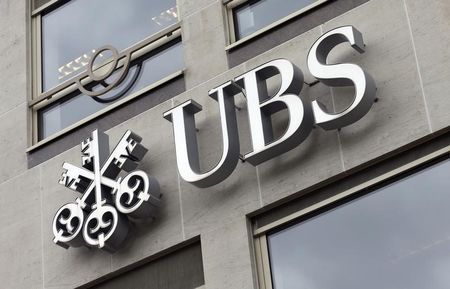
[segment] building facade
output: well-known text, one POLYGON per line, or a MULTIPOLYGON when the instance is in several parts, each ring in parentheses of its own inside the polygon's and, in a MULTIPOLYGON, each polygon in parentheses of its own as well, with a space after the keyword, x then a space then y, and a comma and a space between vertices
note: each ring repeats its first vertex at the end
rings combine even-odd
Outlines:
POLYGON ((117 1, 94 0, 0 0, 0 145, 0 274, 1 288, 150 288, 167 289, 222 288, 227 289, 362 288, 449 288, 450 232, 448 222, 450 203, 450 97, 450 2, 443 0, 426 1, 416 0, 223 0, 117 1), (154 192, 141 202, 148 208, 143 214, 119 209, 121 188, 114 188, 125 180, 130 181, 127 188, 154 192), (109 163, 118 170, 111 174, 101 160, 98 137, 104 132, 110 141, 102 151, 111 158, 129 129, 133 134, 124 153, 109 163), (141 187, 126 177, 136 170, 157 180, 158 186, 141 187), (113 208, 114 214, 100 216, 100 233, 89 224, 92 213, 101 207, 113 208), (109 236, 109 224, 115 224, 122 219, 125 233, 109 236), (84 217, 71 219, 73 211, 63 209, 66 203, 84 217), (96 154, 89 152, 91 142, 97 144, 96 154), (132 153, 141 146, 149 150, 132 153), (287 104, 286 94, 296 106, 287 104))

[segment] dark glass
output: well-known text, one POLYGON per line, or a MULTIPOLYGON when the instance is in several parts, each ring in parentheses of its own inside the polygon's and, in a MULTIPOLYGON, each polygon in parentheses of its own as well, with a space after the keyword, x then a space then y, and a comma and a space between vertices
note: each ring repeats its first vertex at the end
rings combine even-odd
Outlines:
POLYGON ((446 160, 365 196, 308 220, 268 236, 273 285, 275 289, 396 289, 400 288, 417 289, 448 289, 450 281, 450 161, 446 160))
POLYGON ((238 40, 253 33, 262 28, 311 4, 318 1, 316 0, 261 0, 259 1, 250 1, 234 9, 234 16, 236 39, 238 40))
MULTIPOLYGON (((180 39, 161 48, 158 53, 150 53, 134 62, 131 67, 127 76, 120 85, 109 92, 100 96, 103 99, 115 96, 119 93, 125 92, 120 99, 149 85, 156 82, 169 75, 183 69, 182 45, 180 39)), ((43 139, 108 106, 110 103, 105 104, 95 101, 92 97, 78 93, 75 95, 70 95, 60 101, 58 101, 38 111, 39 128, 39 140, 43 139)), ((114 73, 110 78, 114 78, 114 73)))
POLYGON ((136 43, 178 21, 176 0, 73 0, 42 16, 42 58, 43 90, 45 91, 84 71, 89 60, 94 50, 106 45, 111 45, 120 51, 136 43))
POLYGON ((198 242, 170 253, 144 264, 134 268, 130 268, 129 271, 119 273, 119 275, 88 288, 91 289, 195 289, 204 288, 204 277, 202 255, 200 242, 198 242))

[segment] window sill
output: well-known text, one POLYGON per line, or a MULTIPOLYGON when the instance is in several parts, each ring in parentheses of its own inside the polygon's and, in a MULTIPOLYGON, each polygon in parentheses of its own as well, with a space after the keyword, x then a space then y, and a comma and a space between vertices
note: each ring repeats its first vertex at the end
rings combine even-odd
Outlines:
POLYGON ((131 100, 136 98, 157 88, 167 83, 184 74, 184 70, 179 70, 152 84, 138 91, 131 94, 124 98, 93 114, 73 124, 50 136, 42 140, 27 148, 25 152, 29 153, 47 144, 79 127, 116 108, 125 104, 131 100))

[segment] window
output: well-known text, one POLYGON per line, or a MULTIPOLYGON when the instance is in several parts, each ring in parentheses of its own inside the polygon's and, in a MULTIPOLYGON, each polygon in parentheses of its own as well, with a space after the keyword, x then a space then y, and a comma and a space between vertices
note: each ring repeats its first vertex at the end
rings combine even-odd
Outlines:
POLYGON ((448 272, 450 261, 450 226, 448 222, 450 215, 450 160, 448 159, 430 165, 407 176, 364 194, 360 191, 335 197, 314 205, 316 208, 297 213, 297 222, 293 226, 291 221, 268 229, 257 238, 257 255, 264 269, 260 269, 260 275, 264 275, 261 288, 288 289, 314 288, 314 289, 399 288, 420 289, 425 288, 442 289, 447 288, 450 281, 448 272))
POLYGON ((252 0, 248 1, 234 0, 227 5, 230 25, 230 32, 231 43, 263 32, 278 24, 305 12, 327 1, 328 0, 285 0, 281 1, 277 0, 252 0))
POLYGON ((106 276, 105 280, 98 280, 80 287, 80 288, 101 289, 130 289, 134 288, 145 289, 200 289, 204 284, 204 277, 201 246, 200 241, 195 241, 191 244, 182 244, 183 248, 176 248, 174 252, 170 248, 168 253, 155 259, 150 257, 148 261, 142 260, 137 264, 132 265, 117 275, 113 273, 114 277, 106 276))
POLYGON ((135 0, 131 1, 109 0, 44 1, 34 1, 33 21, 33 95, 29 105, 33 112, 33 143, 58 135, 146 91, 165 80, 168 80, 182 73, 183 65, 180 27, 177 9, 176 0, 135 0))

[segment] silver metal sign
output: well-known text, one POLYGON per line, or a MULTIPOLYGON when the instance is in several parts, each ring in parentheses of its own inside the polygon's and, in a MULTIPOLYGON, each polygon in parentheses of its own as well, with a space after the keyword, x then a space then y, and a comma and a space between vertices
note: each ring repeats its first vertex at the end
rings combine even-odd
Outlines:
POLYGON ((255 166, 296 147, 306 139, 312 130, 314 123, 326 130, 337 129, 352 124, 361 118, 369 111, 375 100, 376 88, 374 80, 369 74, 356 64, 327 64, 327 56, 336 45, 348 41, 354 49, 361 53, 365 51, 362 34, 352 26, 345 26, 331 30, 320 37, 313 45, 308 53, 307 62, 312 75, 327 86, 355 86, 354 100, 350 106, 341 112, 337 113, 328 112, 318 101, 310 101, 308 96, 300 94, 303 84, 303 75, 301 70, 286 59, 273 60, 239 76, 232 80, 210 91, 209 95, 218 101, 222 133, 222 155, 216 166, 208 172, 200 173, 197 141, 194 115, 201 111, 201 105, 191 99, 165 113, 164 117, 173 123, 177 164, 180 175, 184 180, 200 187, 207 187, 217 184, 229 176, 236 166, 239 158, 239 142, 234 105, 234 96, 241 90, 246 96, 253 151, 244 155, 243 159, 255 166), (274 140, 271 115, 282 110, 287 111, 289 118, 287 129, 281 137, 274 140), (267 93, 267 80, 275 75, 279 75, 280 83, 278 91, 273 95, 267 93))
POLYGON ((236 78, 235 81, 245 87, 250 128, 253 147, 253 151, 244 155, 244 159, 253 165, 257 165, 294 148, 306 139, 312 129, 314 119, 310 102, 307 96, 299 95, 303 85, 303 74, 301 70, 286 59, 277 59, 260 66, 236 78), (275 113, 286 108, 289 118, 289 123, 284 135, 275 140, 273 137, 272 116, 275 113), (274 95, 268 95, 266 87, 266 80, 278 74, 280 76, 281 82, 278 92, 274 95))
POLYGON ((86 79, 84 75, 82 74, 75 78, 74 80, 80 92, 91 97, 98 102, 103 103, 110 103, 122 97, 128 92, 138 79, 142 69, 142 63, 136 63, 136 68, 133 75, 124 87, 112 95, 106 96, 107 93, 121 85, 124 80, 127 76, 130 69, 131 53, 128 49, 119 54, 119 53, 115 47, 108 45, 95 50, 95 53, 91 56, 86 68, 87 79, 92 83, 84 84, 81 82, 86 79), (108 51, 113 55, 104 63, 98 67, 95 66, 95 62, 102 54, 108 51), (92 84, 98 84, 93 86, 92 84))
POLYGON ((53 221, 54 242, 65 248, 83 246, 96 247, 114 253, 122 244, 129 230, 129 219, 136 219, 154 217, 161 203, 158 181, 153 177, 149 177, 145 172, 138 170, 134 171, 147 151, 140 143, 141 138, 129 130, 124 134, 110 155, 109 152, 108 136, 95 130, 90 138, 82 142, 81 146, 82 158, 82 168, 67 163, 63 164, 64 171, 59 183, 77 192, 82 193, 82 197, 77 197, 74 203, 69 203, 61 207, 57 212, 53 221), (127 175, 121 172, 130 172, 127 175))
POLYGON ((195 122, 194 115, 202 110, 202 106, 192 100, 186 102, 165 113, 164 117, 173 123, 175 146, 177 160, 179 173, 183 179, 199 187, 208 187, 220 182, 228 177, 233 171, 236 166, 239 159, 239 139, 236 116, 234 99, 234 95, 238 92, 235 87, 230 81, 218 87, 213 89, 209 92, 209 96, 215 99, 219 103, 219 107, 222 133, 222 155, 219 161, 215 167, 207 172, 201 173, 199 164, 198 151, 195 122))
POLYGON ((355 93, 352 104, 342 111, 337 113, 333 113, 326 111, 325 106, 320 103, 316 100, 312 102, 316 124, 327 130, 337 129, 351 124, 362 118, 370 109, 374 103, 376 92, 376 86, 372 77, 358 65, 349 63, 341 64, 327 64, 327 58, 332 49, 339 44, 345 42, 349 42, 354 49, 360 53, 363 53, 365 47, 362 35, 357 29, 352 26, 344 26, 332 30, 324 34, 312 45, 307 58, 307 64, 311 74, 324 84, 334 87, 351 86, 355 86, 355 93))

